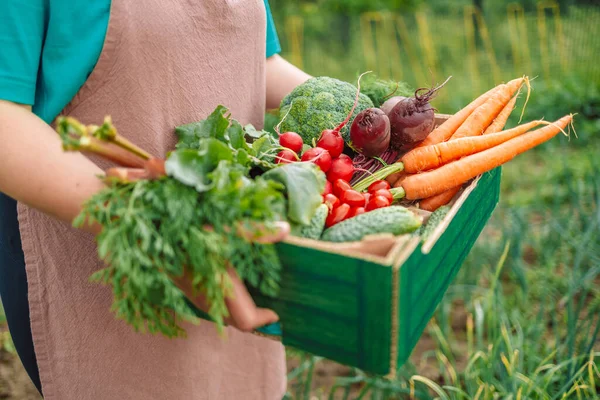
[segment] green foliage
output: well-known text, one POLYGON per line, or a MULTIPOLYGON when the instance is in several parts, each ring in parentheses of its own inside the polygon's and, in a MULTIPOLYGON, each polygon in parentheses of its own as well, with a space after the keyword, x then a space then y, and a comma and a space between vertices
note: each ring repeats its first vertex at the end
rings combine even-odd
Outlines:
POLYGON ((162 334, 171 337, 185 334, 180 321, 198 322, 196 311, 172 279, 191 276, 193 295, 203 295, 211 306, 207 313, 221 328, 228 313, 225 302, 231 288, 227 267, 232 264, 241 279, 267 296, 275 296, 279 288, 280 264, 274 245, 258 244, 243 238, 241 232, 265 233, 281 220, 310 221, 320 200, 325 181, 324 174, 312 163, 275 166, 268 159, 278 146, 271 135, 248 126, 244 129, 237 121, 231 119, 225 107, 219 106, 207 119, 177 127, 176 132, 180 139, 175 151, 169 154, 165 164, 167 176, 157 180, 143 180, 131 183, 112 182, 107 188, 89 200, 74 224, 80 226, 88 221, 98 222, 104 228, 97 237, 99 257, 109 266, 94 274, 91 279, 112 286, 114 297, 113 309, 117 316, 133 326, 138 331, 162 334), (253 168, 272 169, 265 174, 249 177, 253 168), (246 141, 246 137, 253 138, 253 142, 246 141))
MULTIPOLYGON (((357 89, 355 85, 330 77, 315 77, 298 86, 282 100, 280 107, 280 118, 286 117, 281 125, 281 131, 294 131, 302 136, 304 143, 312 143, 313 139, 317 139, 324 129, 332 129, 345 120, 355 101, 357 89)), ((351 118, 355 117, 359 112, 367 108, 374 107, 372 102, 366 95, 362 94, 351 118)), ((341 131, 342 136, 347 139, 349 135, 349 123, 341 131)))
POLYGON ((361 80, 361 93, 369 97, 373 103, 375 107, 379 107, 389 98, 393 96, 399 96, 410 97, 414 95, 414 91, 406 82, 382 79, 373 74, 366 74, 361 80))

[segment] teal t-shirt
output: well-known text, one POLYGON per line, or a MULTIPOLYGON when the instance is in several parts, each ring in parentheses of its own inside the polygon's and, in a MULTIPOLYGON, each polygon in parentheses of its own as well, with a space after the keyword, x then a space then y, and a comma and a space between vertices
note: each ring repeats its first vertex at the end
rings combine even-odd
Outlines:
MULTIPOLYGON (((33 106, 33 112, 46 122, 52 121, 71 100, 86 80, 93 69, 100 55, 108 26, 111 0, 84 1, 80 0, 0 0, 0 99, 33 106)), ((268 0, 264 0, 267 15, 266 58, 281 51, 268 0)))

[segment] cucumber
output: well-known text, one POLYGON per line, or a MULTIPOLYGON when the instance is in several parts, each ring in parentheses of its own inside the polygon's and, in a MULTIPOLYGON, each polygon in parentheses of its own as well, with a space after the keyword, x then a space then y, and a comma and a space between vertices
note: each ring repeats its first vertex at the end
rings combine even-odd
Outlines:
POLYGON ((450 206, 446 205, 441 207, 440 207, 433 212, 429 217, 426 223, 420 228, 418 233, 421 237, 422 241, 426 241, 435 229, 444 218, 447 214, 450 209, 450 206))
POLYGON ((328 214, 328 208, 326 204, 321 204, 316 210, 311 220, 309 225, 295 225, 292 229, 291 233, 296 236, 312 239, 319 239, 324 230, 325 224, 326 219, 328 214))
POLYGON ((389 233, 397 235, 413 232, 421 226, 421 219, 411 211, 401 206, 391 206, 389 207, 379 208, 343 221, 324 231, 321 240, 332 242, 342 242, 359 241, 367 235, 382 233, 389 233))

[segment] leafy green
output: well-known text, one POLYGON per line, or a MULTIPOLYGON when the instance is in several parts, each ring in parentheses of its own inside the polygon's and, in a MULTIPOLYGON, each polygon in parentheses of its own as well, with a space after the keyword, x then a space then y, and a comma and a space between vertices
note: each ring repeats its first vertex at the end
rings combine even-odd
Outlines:
POLYGON ((274 137, 231 119, 225 107, 219 106, 207 119, 175 128, 180 140, 165 162, 166 176, 157 180, 143 180, 131 183, 113 182, 87 202, 73 225, 80 226, 89 221, 99 223, 104 228, 97 238, 99 255, 108 267, 93 274, 92 280, 112 286, 114 298, 113 311, 138 331, 157 333, 170 337, 185 335, 181 321, 198 322, 197 311, 172 279, 189 272, 195 294, 203 294, 211 306, 207 313, 220 329, 228 312, 225 302, 232 285, 226 268, 233 266, 242 280, 265 295, 274 296, 278 293, 281 267, 274 245, 253 243, 241 237, 238 232, 242 229, 251 230, 258 226, 268 228, 283 220, 309 222, 320 202, 326 176, 312 163, 273 165, 269 158, 279 145, 274 137), (250 178, 250 172, 257 168, 268 171, 250 178))
POLYGON ((321 194, 324 190, 326 177, 314 163, 290 163, 263 173, 263 178, 274 180, 283 184, 287 190, 288 206, 288 219, 293 222, 304 225, 308 225, 320 204, 322 204, 322 198, 321 194))

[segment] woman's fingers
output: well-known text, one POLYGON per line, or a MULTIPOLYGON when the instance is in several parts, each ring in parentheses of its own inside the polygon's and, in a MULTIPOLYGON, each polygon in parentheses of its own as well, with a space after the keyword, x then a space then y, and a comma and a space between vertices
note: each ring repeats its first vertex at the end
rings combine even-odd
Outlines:
POLYGON ((277 314, 271 310, 257 307, 245 286, 233 268, 229 267, 228 272, 232 282, 233 290, 232 296, 227 298, 226 302, 230 315, 229 319, 231 324, 238 329, 245 332, 250 332, 262 326, 279 321, 277 314))

